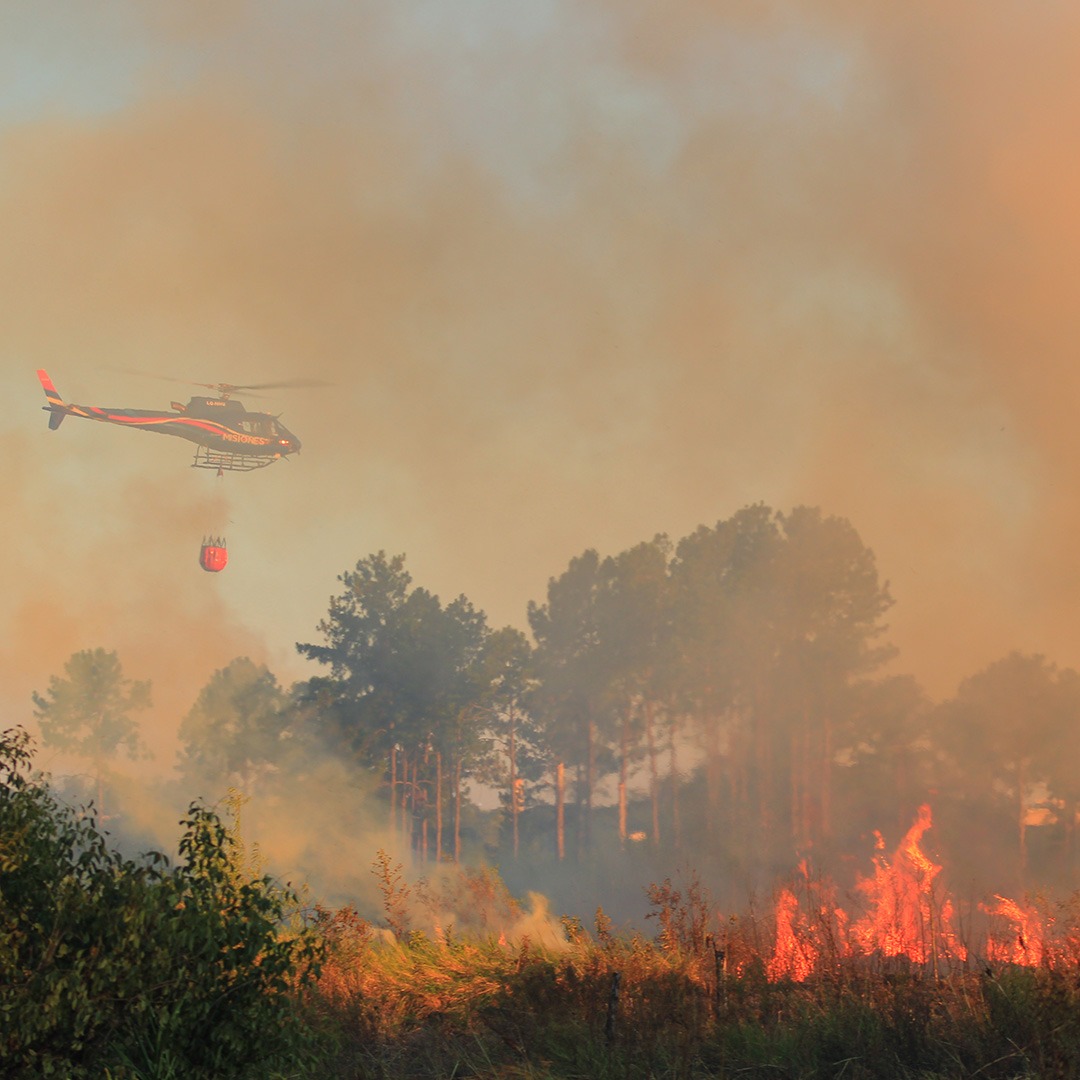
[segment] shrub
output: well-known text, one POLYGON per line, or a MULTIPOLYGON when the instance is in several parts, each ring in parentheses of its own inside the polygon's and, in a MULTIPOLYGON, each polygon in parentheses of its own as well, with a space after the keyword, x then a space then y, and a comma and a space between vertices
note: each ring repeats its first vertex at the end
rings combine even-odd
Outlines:
POLYGON ((263 1076, 300 1058, 309 1042, 295 1006, 296 994, 316 971, 320 952, 311 931, 302 926, 289 937, 281 931, 295 895, 264 877, 246 879, 235 872, 233 840, 215 812, 193 803, 185 820, 176 867, 158 852, 130 861, 111 849, 91 812, 79 812, 59 802, 41 777, 31 775, 32 750, 27 732, 15 728, 0 733, 0 1055, 11 1075, 76 1077, 167 1076, 178 1078, 263 1076))

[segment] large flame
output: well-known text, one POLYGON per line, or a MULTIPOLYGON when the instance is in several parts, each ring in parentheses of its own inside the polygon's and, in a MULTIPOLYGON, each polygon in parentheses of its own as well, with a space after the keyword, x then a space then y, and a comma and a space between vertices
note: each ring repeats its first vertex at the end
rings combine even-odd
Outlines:
MULTIPOLYGON (((954 908, 952 900, 934 887, 942 868, 925 853, 920 843, 932 824, 931 808, 925 804, 891 857, 884 855, 885 841, 878 832, 873 875, 859 881, 856 888, 866 907, 861 917, 853 920, 831 901, 831 889, 811 879, 805 863, 801 868, 812 914, 803 914, 795 890, 783 887, 778 894, 775 908, 776 938, 772 956, 765 968, 771 981, 786 978, 802 982, 816 970, 823 955, 904 957, 916 964, 937 964, 967 960, 968 952, 953 928, 954 908)), ((999 898, 999 906, 991 913, 1022 919, 1021 909, 1010 901, 999 898)), ((1035 956, 1029 945, 1027 951, 1004 947, 991 957, 1015 961, 1016 955, 1035 956)), ((1027 942, 1039 940, 1026 922, 1022 939, 1027 942)))
POLYGON ((1036 966, 1052 961, 1048 944, 1048 925, 1034 906, 1024 905, 1012 899, 995 894, 995 905, 980 905, 986 913, 1004 920, 1008 928, 1002 932, 992 928, 987 941, 986 955, 988 960, 1025 966, 1036 966))
POLYGON ((874 875, 861 881, 857 887, 868 903, 867 914, 851 926, 852 942, 859 951, 866 953, 878 952, 886 957, 905 956, 919 964, 946 958, 966 959, 966 949, 958 940, 952 928, 953 908, 951 900, 935 896, 934 882, 942 868, 931 860, 921 848, 920 842, 932 823, 930 806, 922 805, 914 822, 890 860, 880 853, 885 844, 878 833, 878 853, 874 858, 874 875))
POLYGON ((814 970, 820 951, 812 940, 805 918, 800 914, 798 898, 791 889, 783 888, 778 896, 776 910, 776 941, 773 955, 766 967, 767 976, 772 982, 786 977, 796 981, 804 981, 814 970))

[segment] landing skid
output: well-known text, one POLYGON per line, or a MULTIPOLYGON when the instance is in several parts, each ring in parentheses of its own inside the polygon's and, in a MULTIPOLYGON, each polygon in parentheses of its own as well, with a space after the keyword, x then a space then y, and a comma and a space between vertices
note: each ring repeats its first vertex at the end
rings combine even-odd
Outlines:
POLYGON ((267 467, 279 458, 274 456, 243 455, 219 451, 202 446, 197 446, 192 467, 216 470, 220 474, 226 471, 234 471, 245 472, 267 467))

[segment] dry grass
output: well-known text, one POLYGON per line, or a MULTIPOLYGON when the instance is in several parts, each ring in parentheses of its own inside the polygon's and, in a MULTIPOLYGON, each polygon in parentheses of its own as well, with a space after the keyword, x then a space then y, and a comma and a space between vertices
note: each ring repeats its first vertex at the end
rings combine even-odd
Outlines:
MULTIPOLYGON (((845 942, 820 938, 817 965, 804 981, 769 976, 777 932, 774 915, 720 918, 696 884, 652 886, 657 937, 615 933, 601 910, 590 929, 566 919, 561 944, 509 937, 499 928, 521 916, 490 877, 485 885, 462 885, 473 901, 473 924, 490 926, 488 932, 411 931, 396 939, 346 909, 320 918, 329 957, 308 1005, 337 1048, 330 1075, 344 1078, 473 1077, 506 1080, 796 1077, 905 1080, 1060 1078, 1080 1076, 1080 969, 1065 951, 1058 962, 1027 966, 981 960, 972 949, 963 963, 933 965, 873 951, 853 956, 845 942), (477 911, 478 890, 488 889, 498 913, 477 911)), ((1073 943, 1075 904, 1059 908, 1055 941, 1073 943)))

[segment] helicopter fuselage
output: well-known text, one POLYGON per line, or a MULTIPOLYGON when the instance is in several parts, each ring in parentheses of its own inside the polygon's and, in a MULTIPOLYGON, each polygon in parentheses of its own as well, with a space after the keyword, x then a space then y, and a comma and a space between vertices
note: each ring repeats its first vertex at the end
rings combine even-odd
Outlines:
POLYGON ((194 466, 245 471, 263 467, 300 450, 300 441, 273 414, 249 411, 239 402, 225 398, 193 397, 186 405, 172 401, 172 411, 104 408, 63 402, 45 371, 38 372, 48 403, 43 408, 50 413, 50 427, 55 429, 69 415, 128 428, 176 436, 198 445, 194 466))

